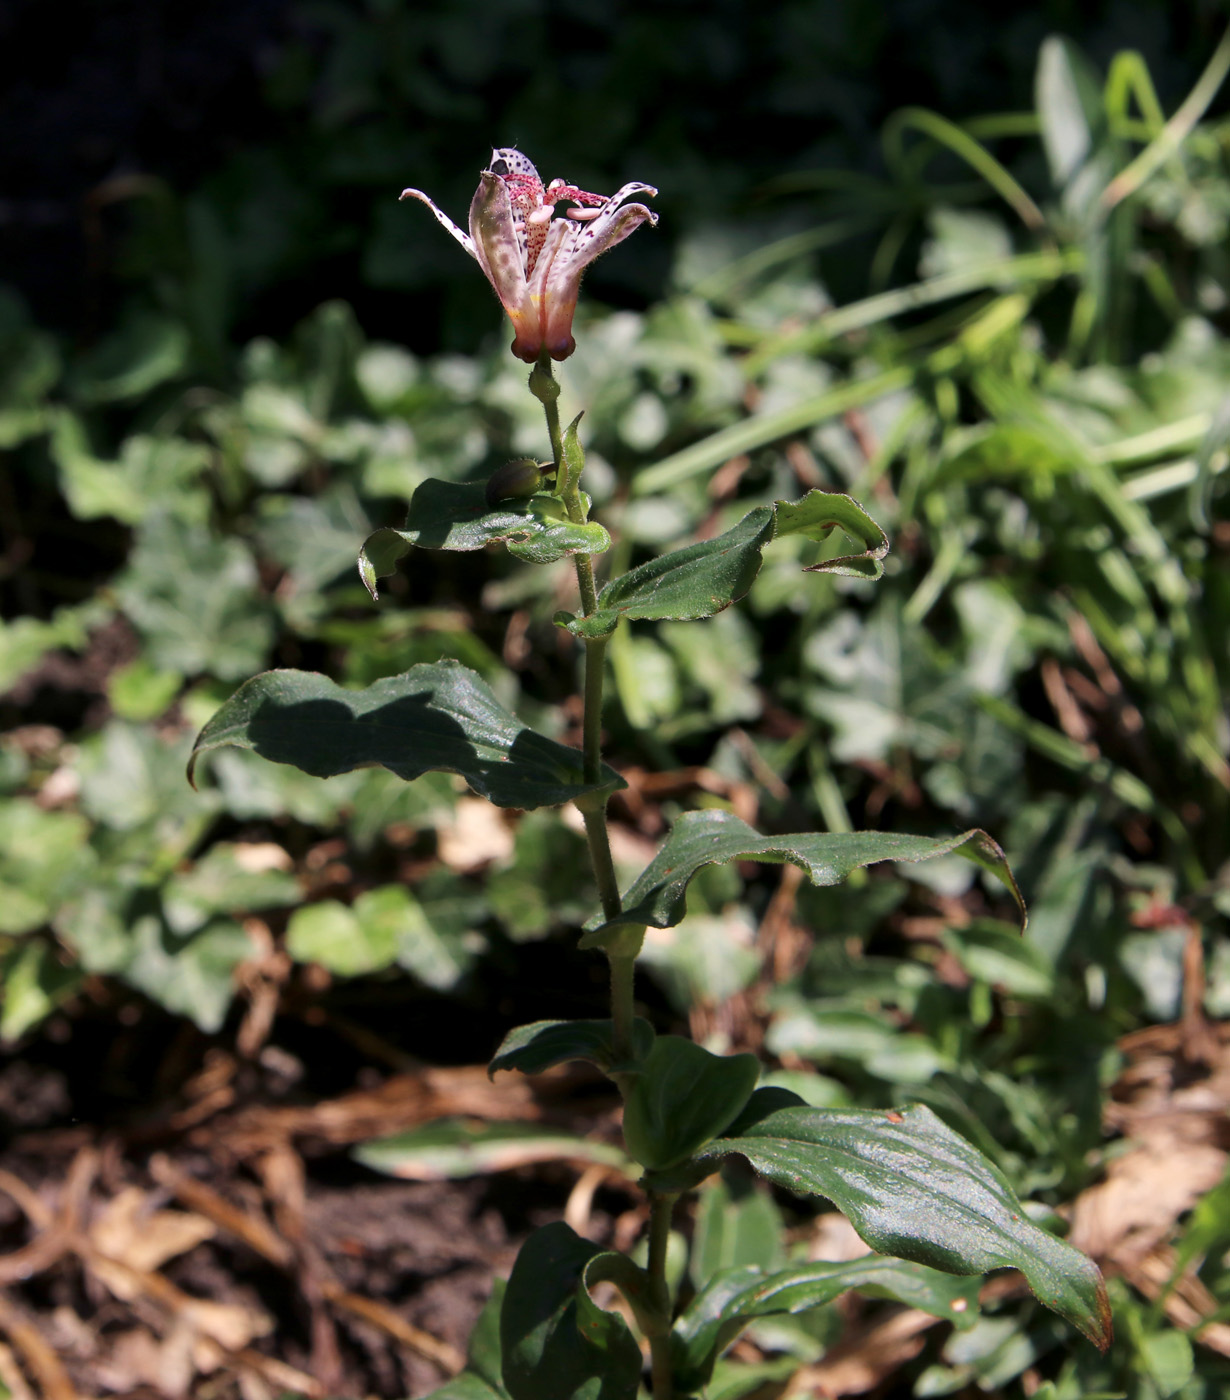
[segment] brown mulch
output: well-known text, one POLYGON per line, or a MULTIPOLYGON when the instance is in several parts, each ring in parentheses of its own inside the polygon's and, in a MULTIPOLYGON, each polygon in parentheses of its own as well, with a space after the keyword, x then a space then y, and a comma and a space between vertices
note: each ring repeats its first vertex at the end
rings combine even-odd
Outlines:
MULTIPOLYGON (((258 1084, 244 1100, 225 1089, 245 1077, 233 1056, 217 1049, 174 1101, 122 1127, 39 1126, 66 1116, 67 1092, 61 1077, 17 1060, 0 1073, 0 1102, 16 1132, 0 1159, 0 1380, 16 1399, 76 1400, 103 1395, 269 1400, 289 1392, 309 1397, 425 1396, 462 1368, 467 1335, 497 1273, 507 1275, 524 1234, 563 1212, 582 1169, 563 1164, 516 1167, 498 1177, 457 1181, 381 1179, 353 1164, 346 1152, 355 1143, 396 1133, 443 1116, 556 1122, 583 1129, 610 1117, 606 1105, 571 1101, 594 1086, 584 1071, 490 1085, 482 1068, 422 1068, 314 1104, 262 1103, 258 1084)), ((583 1224, 596 1236, 612 1233, 612 1218, 592 1206, 592 1180, 584 1191, 583 1224)))

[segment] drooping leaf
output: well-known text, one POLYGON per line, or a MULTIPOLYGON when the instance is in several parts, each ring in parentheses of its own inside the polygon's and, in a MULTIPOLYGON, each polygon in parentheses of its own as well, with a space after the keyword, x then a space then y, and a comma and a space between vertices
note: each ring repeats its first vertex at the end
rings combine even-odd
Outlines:
POLYGON ((534 1232, 521 1249, 508 1284, 501 1315, 501 1346, 504 1384, 513 1400, 633 1400, 637 1393, 642 1362, 640 1350, 621 1315, 600 1310, 589 1297, 582 1275, 589 1260, 603 1251, 560 1221, 534 1232))
POLYGON ((676 823, 657 854, 623 897, 623 913, 615 920, 596 923, 581 940, 581 947, 599 947, 608 932, 626 925, 649 925, 659 928, 671 928, 684 916, 687 886, 704 865, 747 859, 777 864, 790 862, 802 869, 813 883, 820 886, 838 884, 857 868, 884 861, 916 862, 950 854, 960 855, 989 871, 1007 887, 1024 915, 1022 898, 1001 849, 986 833, 975 829, 947 839, 874 832, 860 832, 763 836, 734 815, 720 810, 685 813, 676 823))
POLYGON ((712 616, 746 594, 760 568, 762 551, 773 538, 774 520, 773 509, 761 505, 725 534, 661 556, 608 583, 600 592, 597 611, 587 617, 574 619, 565 624, 574 635, 593 638, 608 635, 621 619, 694 620, 712 616))
POLYGON ((313 776, 327 777, 378 764, 409 781, 430 770, 460 773, 475 791, 498 805, 525 809, 563 803, 597 788, 624 785, 613 771, 606 768, 602 785, 585 783, 580 752, 533 733, 499 704, 489 687, 476 673, 453 661, 417 665, 398 676, 385 678, 362 690, 345 690, 318 673, 289 670, 266 672, 245 683, 218 711, 198 736, 189 765, 189 779, 202 755, 228 745, 252 750, 271 761, 290 764, 313 776))
POLYGON ((610 547, 610 535, 596 521, 577 524, 563 518, 559 501, 546 495, 500 501, 494 508, 487 503, 484 483, 458 483, 429 478, 414 491, 404 529, 381 528, 366 539, 359 557, 359 573, 373 597, 377 596, 377 580, 394 572, 397 562, 414 547, 455 551, 473 551, 495 542, 505 542, 516 556, 533 563, 549 563, 571 554, 603 552, 610 547))
POLYGON ((730 1153, 741 1153, 761 1175, 790 1190, 824 1196, 845 1213, 864 1240, 876 1251, 956 1274, 977 1274, 1001 1267, 1019 1268, 1037 1297, 1105 1350, 1112 1334, 1106 1290, 1096 1266, 1078 1250, 1032 1223, 1003 1173, 922 1104, 898 1111, 816 1109, 791 1105, 758 1117, 746 1113, 731 1135, 708 1144, 677 1172, 652 1174, 649 1184, 656 1190, 679 1190, 711 1171, 730 1153))
POLYGON ((760 1069, 756 1055, 717 1056, 690 1040, 675 1036, 658 1036, 625 1099, 623 1130, 629 1153, 649 1169, 662 1169, 685 1159, 733 1122, 754 1090, 760 1069))
POLYGON ((632 1164, 619 1148, 536 1123, 498 1121, 479 1123, 466 1119, 439 1119, 421 1128, 364 1143, 354 1149, 354 1158, 372 1169, 388 1175, 411 1180, 435 1180, 482 1175, 544 1161, 572 1161, 601 1164, 636 1174, 632 1164))
POLYGON ((575 635, 592 639, 612 633, 621 618, 688 621, 710 617, 747 594, 760 568, 763 551, 775 537, 797 533, 819 542, 839 528, 864 547, 862 553, 837 557, 808 566, 807 571, 836 573, 874 579, 883 573, 882 561, 889 548, 887 537, 854 500, 844 494, 812 490, 802 500, 757 507, 723 535, 665 554, 608 583, 599 594, 597 611, 585 618, 556 617, 575 635))
POLYGON ((883 571, 883 560, 889 550, 888 538, 876 522, 849 495, 813 489, 798 502, 776 502, 776 538, 791 534, 801 534, 810 540, 823 541, 836 529, 842 530, 847 536, 863 545, 863 551, 856 555, 842 555, 807 566, 804 572, 824 572, 871 579, 881 578, 883 571))
MULTIPOLYGON (((595 1064, 605 1071, 625 1067, 616 1063, 613 1047, 613 1023, 609 1020, 577 1020, 573 1021, 542 1021, 515 1028, 508 1032, 488 1067, 488 1074, 492 1079, 498 1070, 518 1070, 526 1074, 538 1074, 553 1066, 573 1060, 584 1060, 595 1064)), ((645 1059, 654 1043, 655 1032, 650 1022, 638 1017, 633 1020, 633 1056, 628 1068, 645 1059)))
POLYGON ((953 1322, 959 1328, 969 1327, 977 1317, 978 1278, 957 1277, 917 1264, 874 1256, 845 1262, 812 1262, 777 1271, 747 1265, 722 1272, 703 1288, 676 1320, 671 1336, 674 1382, 681 1391, 697 1391, 708 1383, 717 1355, 756 1317, 799 1312, 825 1304, 851 1289, 888 1297, 953 1322))

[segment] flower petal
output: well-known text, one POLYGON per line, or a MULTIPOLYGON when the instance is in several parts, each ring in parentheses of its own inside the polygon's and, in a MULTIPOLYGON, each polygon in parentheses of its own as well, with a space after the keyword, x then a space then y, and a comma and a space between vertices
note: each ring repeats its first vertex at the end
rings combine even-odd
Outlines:
POLYGON ((640 191, 656 193, 649 185, 630 183, 622 188, 605 203, 592 220, 577 225, 569 260, 568 275, 575 275, 578 279, 582 270, 599 255, 627 237, 644 222, 656 225, 658 216, 641 204, 621 205, 620 201, 630 193, 640 191))
POLYGON ((556 361, 565 359, 576 349, 571 330, 580 281, 579 274, 570 285, 565 282, 562 299, 552 289, 552 270, 559 266, 567 266, 571 260, 577 225, 563 217, 552 221, 530 282, 530 297, 534 309, 536 325, 536 338, 533 344, 519 336, 512 349, 523 360, 535 360, 544 347, 556 361))
POLYGON ((521 243, 516 231, 509 192, 503 180, 494 172, 484 171, 470 208, 470 230, 476 257, 517 330, 519 339, 524 333, 532 333, 533 314, 526 277, 521 243))
POLYGON ((459 227, 424 193, 418 189, 407 188, 400 195, 399 199, 414 198, 427 205, 441 225, 451 234, 472 257, 477 257, 475 246, 471 237, 459 227))

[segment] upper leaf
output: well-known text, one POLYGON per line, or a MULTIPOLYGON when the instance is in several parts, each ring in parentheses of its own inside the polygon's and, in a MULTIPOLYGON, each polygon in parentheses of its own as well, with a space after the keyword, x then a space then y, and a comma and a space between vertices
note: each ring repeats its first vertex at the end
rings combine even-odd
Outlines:
POLYGON ((753 1054, 718 1056, 682 1036, 658 1036, 624 1100, 623 1133, 629 1153, 649 1169, 661 1169, 682 1161, 734 1122, 754 1090, 761 1067, 753 1054))
POLYGON ((518 1070, 527 1074, 535 1074, 571 1060, 585 1060, 608 1072, 636 1069, 637 1063, 647 1057, 654 1043, 655 1033, 651 1023, 637 1016, 632 1022, 633 1062, 625 1066, 615 1060, 613 1022, 607 1020, 542 1021, 515 1028, 508 1032, 488 1067, 488 1074, 492 1079, 498 1070, 518 1070))
POLYGON ((899 1111, 815 1109, 801 1105, 783 1108, 736 1128, 739 1134, 711 1142, 675 1173, 651 1174, 647 1184, 658 1190, 681 1190, 715 1169, 722 1158, 734 1152, 745 1156, 756 1171, 788 1189, 825 1196, 847 1215, 862 1238, 876 1251, 956 1274, 974 1274, 1005 1266, 1019 1268, 1039 1300, 1074 1324, 1103 1350, 1110 1342, 1112 1317, 1100 1271, 1083 1253, 1033 1224, 1001 1171, 922 1104, 899 1111))
POLYGON ((864 546, 862 554, 841 556, 808 566, 808 571, 838 573, 873 579, 883 573, 882 561, 889 547, 886 535, 850 496, 814 489, 798 502, 756 507, 727 533, 661 556, 608 583, 599 595, 597 612, 583 618, 568 618, 563 624, 576 635, 593 639, 613 632, 620 619, 695 620, 711 616, 747 594, 759 570, 763 551, 775 537, 797 533, 819 542, 838 527, 864 546))
POLYGON ((607 932, 626 925, 649 925, 659 928, 673 927, 685 914, 687 886, 704 865, 746 859, 775 863, 790 862, 802 868, 814 885, 840 884, 856 868, 883 861, 915 862, 956 853, 988 870, 1007 887, 1024 915, 1023 900, 1000 847, 986 833, 975 829, 947 839, 869 832, 762 836, 735 815, 722 811, 693 811, 680 817, 655 857, 623 897, 623 912, 614 920, 596 923, 582 939, 581 947, 601 947, 607 932))
POLYGON ((873 1256, 845 1262, 811 1262, 772 1272, 756 1266, 744 1266, 722 1271, 700 1291, 673 1325, 671 1340, 674 1382, 681 1391, 698 1391, 709 1382, 716 1357, 753 1318, 775 1314, 795 1313, 826 1304, 850 1288, 885 1296, 953 1322, 958 1328, 967 1329, 977 1317, 978 1279, 958 1278, 921 1265, 873 1256))
POLYGON ((416 665, 399 676, 385 678, 362 690, 345 690, 321 674, 291 670, 268 671, 243 684, 212 718, 197 738, 189 765, 189 780, 201 755, 227 745, 253 750, 271 761, 290 764, 314 776, 327 777, 365 766, 380 765, 408 781, 434 770, 457 772, 478 793, 499 806, 525 809, 566 802, 591 791, 624 785, 609 767, 600 785, 584 781, 582 753, 532 732, 500 705, 486 683, 473 671, 453 661, 416 665))
POLYGON ((611 546, 608 532, 597 522, 575 524, 562 517, 562 507, 554 497, 544 495, 502 501, 493 507, 487 503, 484 484, 429 479, 418 486, 411 500, 405 529, 384 528, 375 532, 365 542, 358 560, 360 575, 373 597, 377 596, 377 580, 394 572, 398 560, 413 547, 469 552, 496 542, 507 542, 511 552, 531 563, 549 563, 574 553, 602 553, 611 546))
POLYGON ((523 1245, 509 1280, 501 1315, 501 1346, 504 1384, 512 1400, 633 1400, 637 1393, 642 1362, 640 1350, 621 1315, 600 1310, 591 1300, 582 1277, 590 1259, 604 1252, 560 1221, 537 1230, 523 1245))

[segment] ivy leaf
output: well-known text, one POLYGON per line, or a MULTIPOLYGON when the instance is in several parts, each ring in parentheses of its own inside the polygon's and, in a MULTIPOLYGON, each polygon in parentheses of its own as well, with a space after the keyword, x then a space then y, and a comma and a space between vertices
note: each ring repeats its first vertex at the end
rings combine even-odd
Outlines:
POLYGON ((404 529, 381 528, 367 539, 359 556, 359 573, 373 598, 377 597, 377 580, 394 573, 397 563, 413 547, 466 552, 499 542, 507 543, 511 553, 528 562, 546 564, 577 553, 596 554, 610 548, 609 532, 595 521, 577 524, 562 517, 562 507, 556 498, 545 495, 501 501, 494 508, 487 503, 484 484, 428 479, 415 489, 404 529))
POLYGON ((1104 1351, 1113 1331, 1105 1287, 1096 1265, 1077 1249, 1034 1225, 1000 1170, 922 1104, 898 1111, 817 1109, 793 1105, 759 1116, 745 1112, 728 1137, 711 1142, 674 1171, 647 1174, 646 1185, 657 1191, 681 1191, 715 1170, 723 1158, 735 1152, 745 1157, 758 1173, 789 1190, 825 1196, 845 1214, 871 1249, 954 1274, 979 1274, 1001 1267, 1018 1268, 1039 1300, 1072 1323, 1104 1351))
POLYGON ((599 595, 597 611, 586 617, 558 614, 556 620, 580 638, 596 638, 611 634, 620 619, 693 620, 708 618, 747 594, 761 566, 763 551, 775 537, 797 534, 819 542, 839 528, 863 546, 861 554, 845 555, 808 566, 807 572, 830 572, 872 579, 880 577, 889 545, 886 535, 850 496, 812 489, 802 500, 757 507, 726 533, 714 539, 701 541, 657 558, 608 583, 599 595))
POLYGON ((977 1317, 979 1279, 959 1278, 921 1265, 874 1256, 846 1262, 812 1262, 773 1272, 757 1266, 744 1266, 721 1271, 694 1298, 673 1325, 671 1340, 674 1382, 681 1392, 699 1391, 708 1384, 717 1357, 753 1318, 801 1312, 827 1303, 851 1289, 893 1299, 953 1322, 959 1329, 968 1329, 977 1317))
POLYGON ((877 832, 803 833, 764 837, 740 819, 722 810, 685 813, 675 824, 658 853, 625 894, 622 913, 615 920, 594 923, 581 941, 581 947, 601 947, 610 932, 627 925, 649 925, 659 928, 672 928, 685 915, 687 886, 704 865, 750 859, 779 865, 788 861, 800 867, 816 886, 838 885, 856 868, 883 861, 915 862, 956 853, 987 870, 1007 887, 1024 916, 1024 902, 1001 849, 986 833, 975 829, 947 839, 877 832))
POLYGON ((584 781, 582 753, 534 733, 502 707, 479 675, 454 661, 416 665, 399 676, 387 677, 362 690, 346 690, 320 674, 291 670, 268 671, 243 684, 200 732, 187 770, 190 782, 200 757, 226 745, 252 750, 271 761, 288 764, 316 777, 327 777, 376 764, 409 781, 428 771, 458 772, 476 792, 499 806, 525 809, 567 802, 588 792, 624 786, 622 780, 608 767, 600 785, 584 781))

